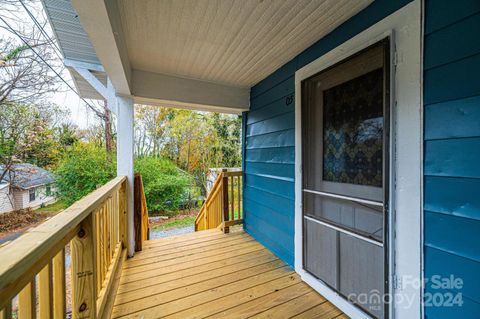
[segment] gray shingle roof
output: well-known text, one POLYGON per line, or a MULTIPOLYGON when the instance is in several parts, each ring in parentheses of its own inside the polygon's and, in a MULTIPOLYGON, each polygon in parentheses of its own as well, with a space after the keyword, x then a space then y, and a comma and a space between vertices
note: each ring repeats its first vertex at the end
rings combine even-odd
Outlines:
MULTIPOLYGON (((5 176, 1 182, 9 182, 14 187, 26 189, 37 186, 48 184, 55 182, 55 178, 53 173, 37 166, 27 163, 20 164, 15 164, 5 176)), ((0 165, 0 176, 3 175, 4 167, 0 165)))

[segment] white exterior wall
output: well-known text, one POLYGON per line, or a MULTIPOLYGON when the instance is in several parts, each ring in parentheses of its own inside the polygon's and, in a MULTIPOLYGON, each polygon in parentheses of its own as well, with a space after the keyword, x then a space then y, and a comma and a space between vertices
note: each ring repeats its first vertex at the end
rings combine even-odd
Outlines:
POLYGON ((52 196, 46 196, 46 186, 38 186, 40 187, 35 187, 36 197, 34 201, 30 202, 29 197, 29 190, 23 190, 17 189, 13 191, 13 193, 15 204, 15 210, 27 208, 39 208, 42 204, 47 205, 55 202, 56 198, 54 195, 56 190, 54 186, 51 186, 52 196))
POLYGON ((0 189, 0 214, 12 211, 14 208, 13 203, 14 205, 14 201, 10 193, 10 188, 8 185, 0 189))

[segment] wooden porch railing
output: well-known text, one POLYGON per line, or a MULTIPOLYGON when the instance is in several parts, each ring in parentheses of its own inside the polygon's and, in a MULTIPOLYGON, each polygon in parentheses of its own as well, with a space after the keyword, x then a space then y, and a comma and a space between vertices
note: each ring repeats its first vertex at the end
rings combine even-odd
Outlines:
POLYGON ((229 227, 243 222, 243 203, 242 199, 243 181, 243 171, 231 171, 223 170, 217 177, 213 186, 195 220, 195 231, 217 228, 222 228, 225 233, 229 233, 229 227))
POLYGON ((112 293, 116 290, 114 278, 118 277, 122 263, 126 256, 127 235, 126 230, 126 177, 118 177, 94 191, 65 210, 39 226, 28 231, 16 240, 0 249, 0 308, 2 312, 0 318, 10 318, 12 311, 12 300, 18 293, 18 314, 20 318, 36 318, 37 308, 39 318, 65 318, 67 305, 66 292, 66 272, 71 271, 71 309, 73 318, 95 318, 108 317, 113 305, 112 293), (66 247, 70 244, 70 269, 66 268, 66 247))
POLYGON ((135 251, 141 251, 143 241, 149 239, 149 225, 148 212, 142 179, 142 176, 139 174, 135 174, 134 179, 134 218, 135 240, 135 251))

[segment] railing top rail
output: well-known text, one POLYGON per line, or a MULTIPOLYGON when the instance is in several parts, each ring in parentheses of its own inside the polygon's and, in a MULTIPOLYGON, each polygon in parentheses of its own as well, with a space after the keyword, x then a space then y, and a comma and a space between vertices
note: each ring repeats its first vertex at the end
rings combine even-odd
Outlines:
POLYGON ((51 258, 73 238, 80 223, 93 211, 97 208, 126 180, 126 176, 120 176, 115 178, 96 190, 81 199, 60 213, 38 226, 29 230, 13 242, 5 246, 0 248, 0 301, 7 300, 26 284, 30 281, 32 277, 48 263, 51 258))
POLYGON ((224 176, 241 176, 243 175, 243 171, 225 171, 227 172, 223 172, 224 176))

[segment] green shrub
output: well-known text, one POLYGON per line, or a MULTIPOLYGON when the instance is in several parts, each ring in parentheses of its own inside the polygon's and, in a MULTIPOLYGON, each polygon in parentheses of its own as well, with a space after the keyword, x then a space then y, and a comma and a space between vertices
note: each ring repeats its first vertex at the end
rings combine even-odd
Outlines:
POLYGON ((56 180, 57 190, 60 197, 68 206, 107 182, 116 176, 116 164, 113 160, 109 159, 104 149, 95 146, 91 144, 82 143, 78 143, 68 150, 60 161, 59 165, 56 171, 56 180))
POLYGON ((185 195, 188 191, 192 183, 191 177, 186 173, 182 171, 173 163, 167 160, 151 157, 143 157, 135 160, 135 172, 141 174, 143 182, 148 209, 150 213, 160 213, 169 215, 178 210, 180 206, 186 197, 185 195))

